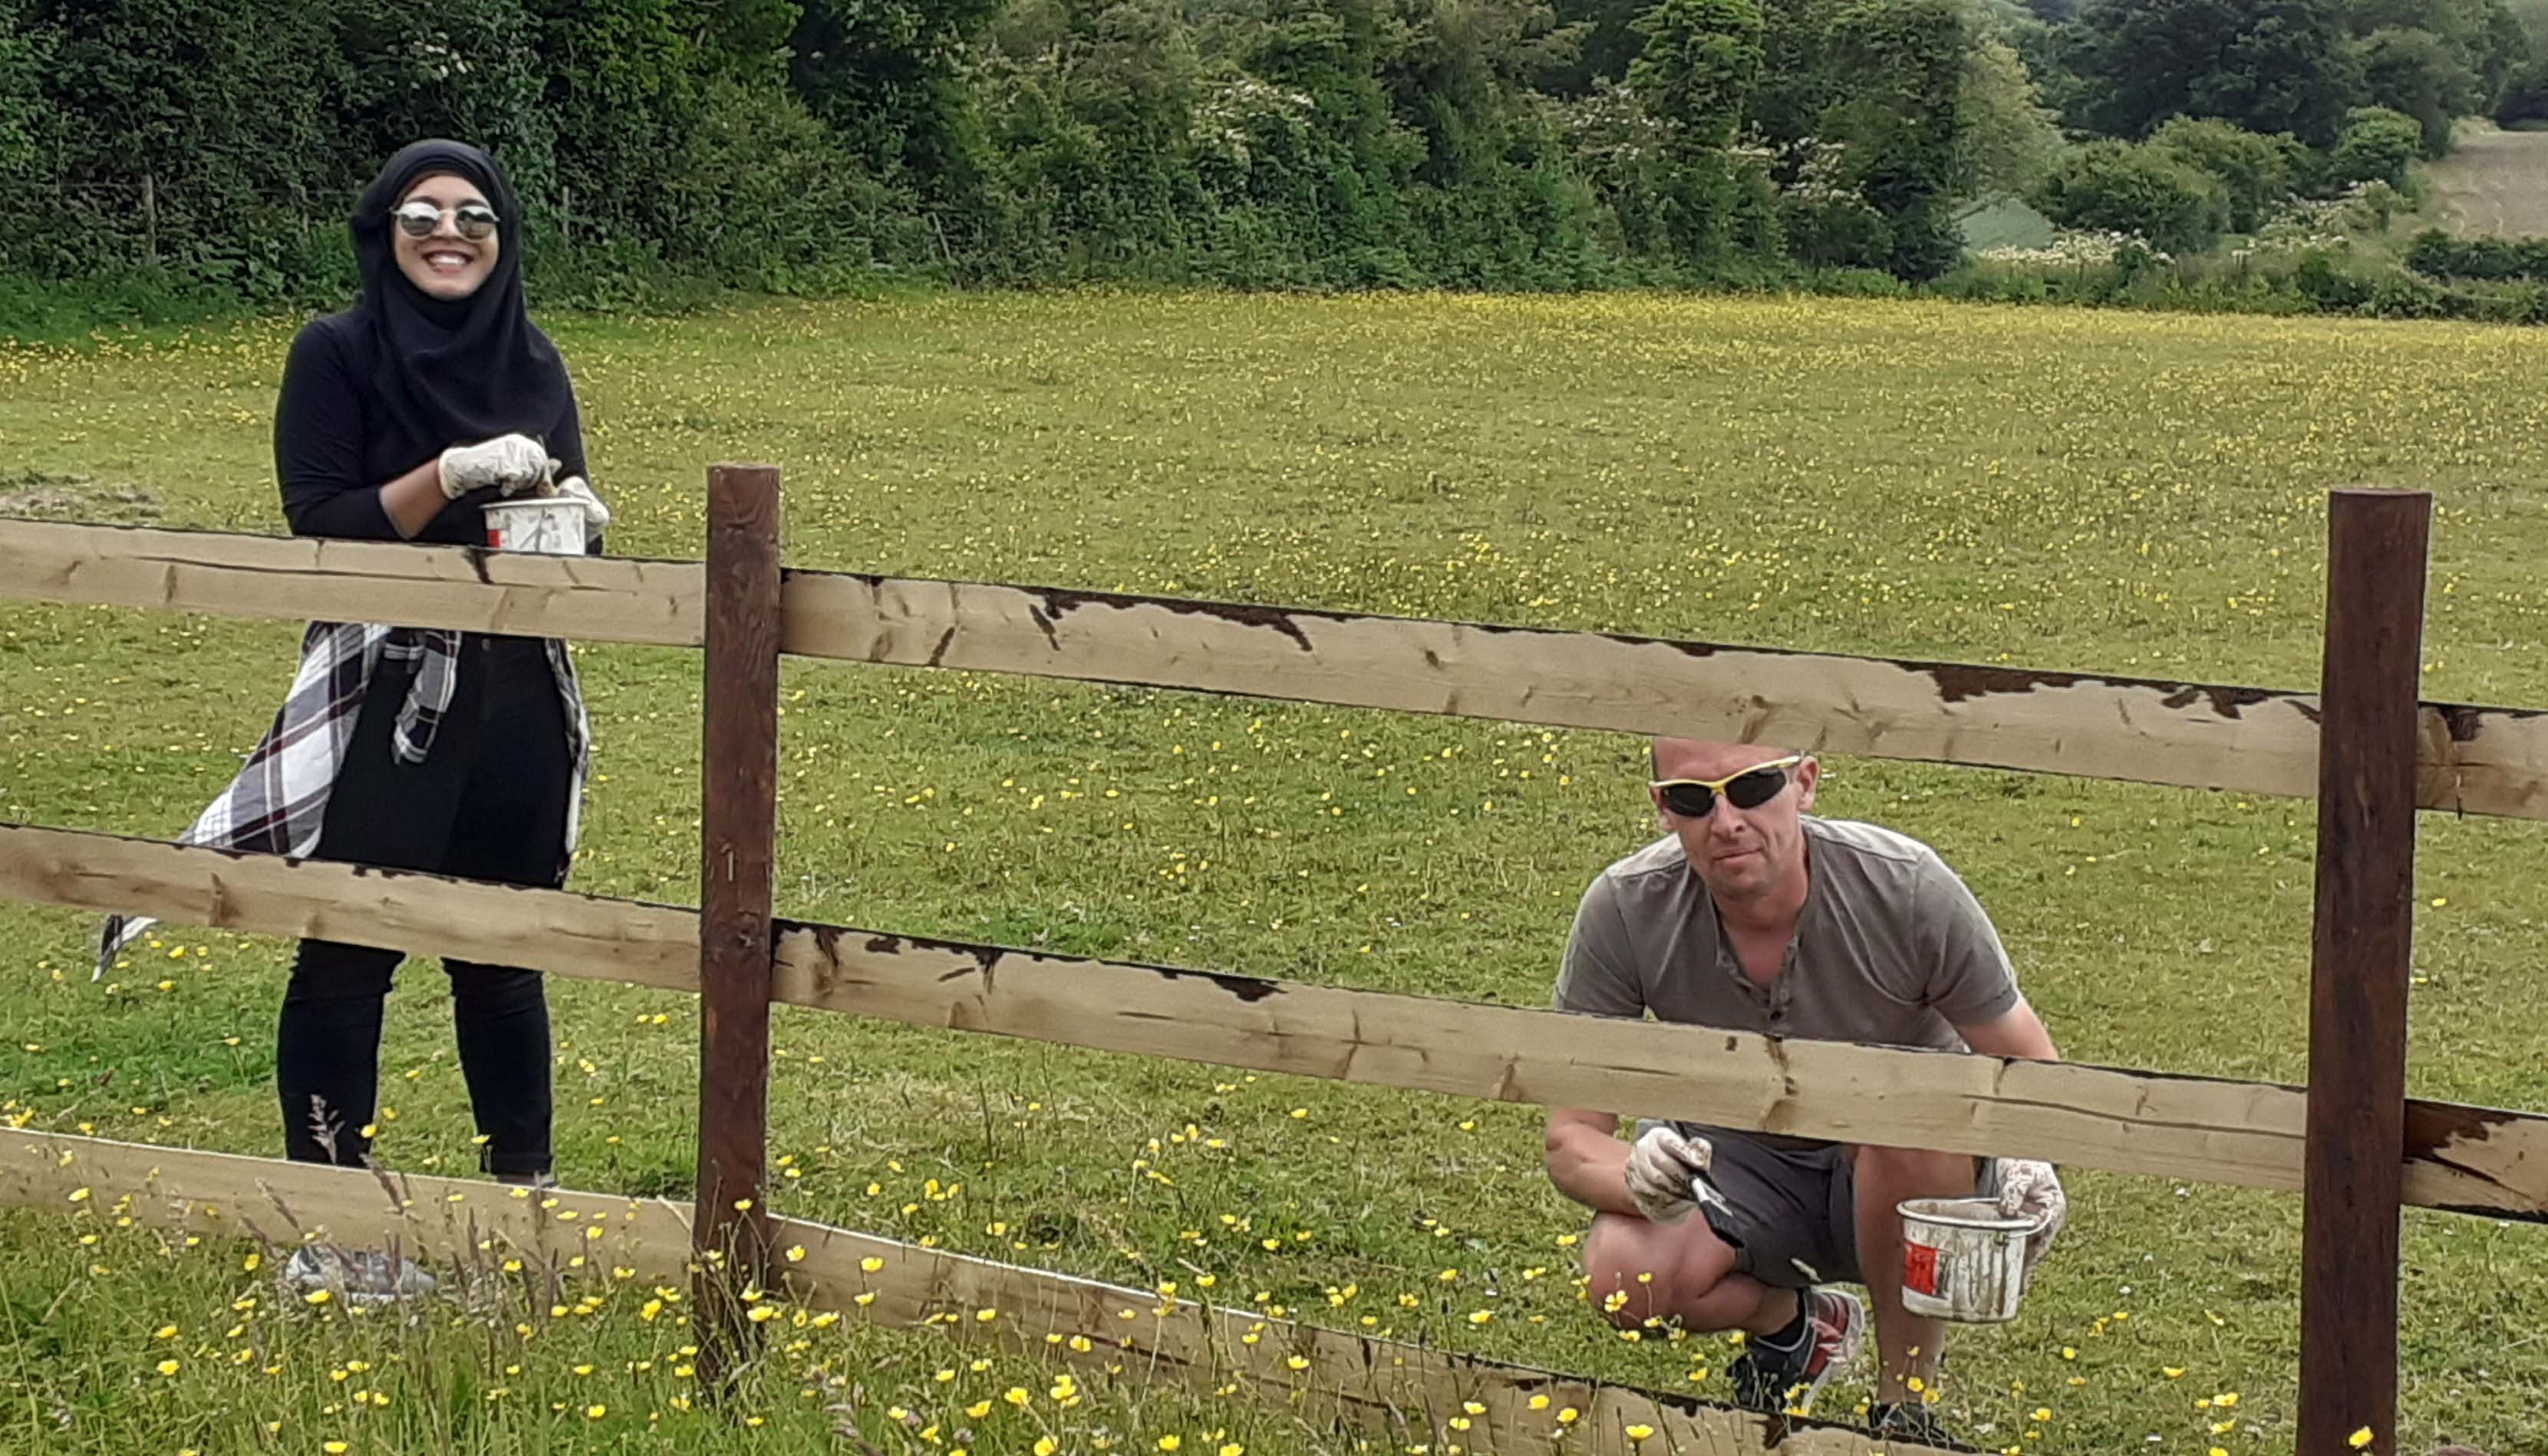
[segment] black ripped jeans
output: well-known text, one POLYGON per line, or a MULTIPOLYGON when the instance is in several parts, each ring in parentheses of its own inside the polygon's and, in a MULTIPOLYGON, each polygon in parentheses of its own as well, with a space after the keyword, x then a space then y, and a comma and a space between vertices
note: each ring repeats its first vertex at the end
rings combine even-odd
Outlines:
MULTIPOLYGON (((452 699, 421 765, 394 762, 389 737, 411 678, 407 664, 384 663, 376 667, 323 820, 318 858, 528 885, 560 884, 567 805, 574 788, 562 695, 540 640, 467 635, 452 699)), ((403 952, 307 939, 302 942, 280 1013, 276 1077, 289 1158, 359 1166, 370 1151, 363 1130, 375 1121, 384 1003, 403 952)), ((544 982, 536 970, 447 959, 460 1059, 482 1142, 482 1166, 499 1177, 546 1174, 551 1167, 551 1049, 544 982)))

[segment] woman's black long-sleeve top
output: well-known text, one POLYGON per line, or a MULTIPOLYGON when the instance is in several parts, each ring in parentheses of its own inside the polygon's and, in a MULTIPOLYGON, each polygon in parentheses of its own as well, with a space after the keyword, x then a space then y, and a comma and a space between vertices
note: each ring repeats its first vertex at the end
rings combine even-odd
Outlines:
MULTIPOLYGON (((347 313, 318 318, 304 327, 291 345, 275 413, 275 453, 284 512, 295 535, 383 540, 401 539, 380 502, 378 488, 452 446, 479 441, 414 439, 384 407, 374 384, 374 335, 347 313)), ((495 493, 479 491, 445 505, 413 539, 444 544, 486 545, 484 504, 495 493)), ((549 454, 563 463, 558 477, 589 476, 579 414, 571 396, 557 432, 545 441, 549 454)))

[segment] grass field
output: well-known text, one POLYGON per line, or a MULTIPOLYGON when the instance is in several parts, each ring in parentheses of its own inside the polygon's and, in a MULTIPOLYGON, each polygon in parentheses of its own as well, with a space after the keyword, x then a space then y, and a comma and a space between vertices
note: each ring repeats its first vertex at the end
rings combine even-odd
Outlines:
MULTIPOLYGON (((619 554, 696 556, 705 462, 782 462, 792 562, 2309 687, 2317 674, 2324 487, 2362 481, 2437 493, 2427 678, 2432 696, 2547 704, 2548 334, 2470 327, 1759 300, 1062 296, 768 307, 675 323, 564 322, 619 554)), ((835 665, 786 671, 780 914, 1516 1004, 1542 1003, 1582 884, 1647 836, 1641 743, 1620 737, 835 665)), ((1516 1359, 1723 1395, 1717 1341, 1620 1340, 1578 1304, 1569 1246, 1582 1222, 1541 1177, 1535 1112, 781 1012, 773 1116, 782 1211, 1136 1284, 1160 1282, 1516 1359)), ((1064 1449, 1311 1450, 1330 1443, 1294 1411, 1114 1381, 1073 1409, 969 1405, 1050 1380, 1010 1359, 976 1372, 925 1335, 832 1328, 785 1357, 856 1376, 852 1392, 770 1373, 763 1428, 735 1433, 674 1406, 680 1329, 635 1316, 640 1290, 524 1346, 254 1309, 238 1245, 153 1253, 88 1213, 0 1219, 0 1448, 58 1451, 231 1450, 834 1449, 838 1403, 885 1449, 1028 1451, 1046 1430, 1064 1449), (300 1355, 234 1363, 228 1325, 300 1355), (348 1404, 358 1357, 397 1404, 348 1404)), ((2071 1058, 2291 1081, 2301 1076, 2314 808, 2306 803, 1846 760, 1829 765, 1823 810, 1886 823, 1935 843, 1991 909, 2031 994, 2071 1058)), ((2016 1325, 1956 1336, 1946 1405, 1978 1444, 2047 1452, 2288 1450, 2295 1396, 2297 1199, 2077 1171, 2072 1226, 2016 1325)), ((288 946, 172 931, 106 987, 88 983, 78 916, 0 905, 0 1095, 25 1125, 259 1153, 274 1148, 271 1026, 288 946)), ((0 614, 0 817, 161 836, 180 829, 263 727, 288 677, 295 627, 13 605, 0 614)), ((0 350, 0 495, 58 510, 275 531, 266 432, 286 326, 0 350)), ((2429 817, 2422 828, 2412 1088, 2420 1095, 2537 1108, 2548 1033, 2536 1011, 2548 908, 2537 826, 2429 817)), ((2548 1444, 2548 1232, 2411 1213, 2404 1301, 2408 1450, 2448 1436, 2503 1454, 2548 1444)), ((557 983, 561 1174, 572 1185, 657 1194, 687 1186, 695 1057, 691 1002, 628 989, 557 983)), ((695 658, 606 647, 582 658, 599 743, 579 889, 687 901, 695 880, 695 658)), ((439 974, 411 965, 389 1016, 381 1154, 395 1166, 451 1172, 474 1164, 439 974)))

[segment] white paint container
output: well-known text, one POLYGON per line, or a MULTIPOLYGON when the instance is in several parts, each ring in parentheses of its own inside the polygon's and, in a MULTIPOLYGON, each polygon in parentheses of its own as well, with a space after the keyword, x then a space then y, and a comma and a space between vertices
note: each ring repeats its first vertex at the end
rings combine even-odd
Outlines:
POLYGON ((2002 1217, 1994 1199, 1913 1199, 1897 1205, 1903 1228, 1904 1264, 1902 1284, 1903 1306, 1912 1314, 1964 1322, 2004 1322, 2015 1319, 2023 1292, 2027 1237, 2038 1227, 2032 1219, 2002 1217))
POLYGON ((582 500, 571 497, 520 498, 490 502, 484 506, 488 546, 499 550, 582 556, 587 552, 588 512, 582 500))

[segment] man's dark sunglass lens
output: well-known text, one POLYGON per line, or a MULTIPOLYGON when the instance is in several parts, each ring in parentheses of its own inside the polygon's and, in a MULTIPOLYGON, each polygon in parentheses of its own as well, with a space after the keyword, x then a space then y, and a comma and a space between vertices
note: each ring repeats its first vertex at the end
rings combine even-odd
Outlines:
MULTIPOLYGON (((1725 795, 1739 810, 1757 808, 1774 798, 1788 780, 1782 769, 1764 769, 1743 774, 1727 782, 1725 795)), ((1670 785, 1662 790, 1665 806, 1678 816, 1694 819, 1706 817, 1713 809, 1714 792, 1703 785, 1683 783, 1670 785)))

